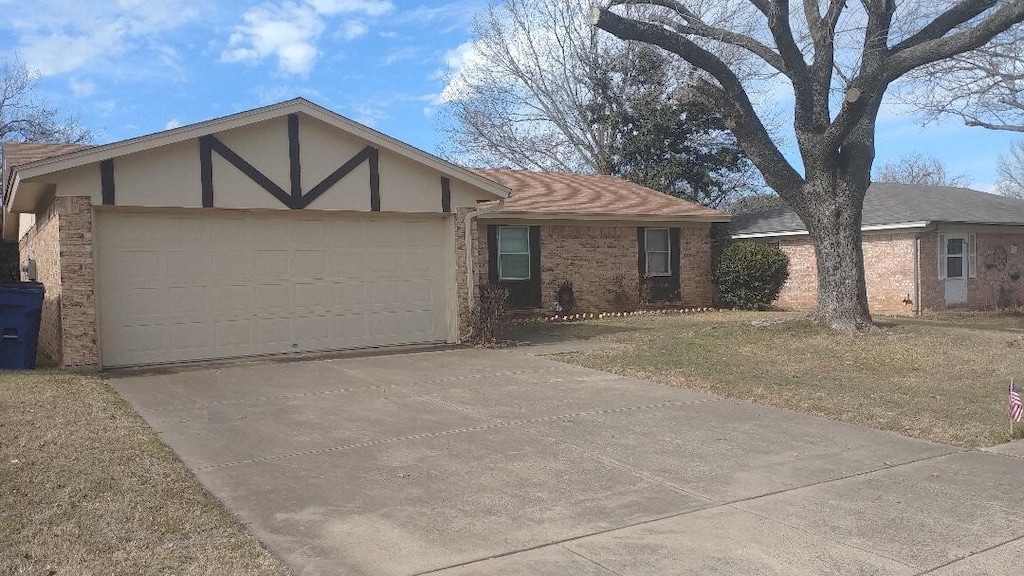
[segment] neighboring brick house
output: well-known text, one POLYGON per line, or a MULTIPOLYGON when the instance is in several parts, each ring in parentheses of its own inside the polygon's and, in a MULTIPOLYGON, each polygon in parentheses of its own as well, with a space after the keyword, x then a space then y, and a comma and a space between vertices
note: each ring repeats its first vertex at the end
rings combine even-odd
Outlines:
POLYGON ((89 148, 23 144, 4 145, 3 240, 20 244, 20 259, 46 287, 39 345, 63 366, 114 367, 275 354, 459 341, 467 334, 469 314, 478 287, 492 278, 511 287, 518 306, 551 310, 559 283, 572 281, 579 310, 600 311, 635 306, 641 278, 649 278, 651 300, 701 307, 711 304, 710 226, 729 216, 613 178, 501 171, 473 171, 451 164, 300 98, 261 108, 137 138, 89 148))
POLYGON ((559 288, 566 282, 571 283, 577 312, 603 312, 633 309, 645 304, 697 307, 712 306, 711 225, 729 221, 727 214, 610 176, 535 172, 500 169, 473 171, 512 190, 510 198, 480 206, 476 219, 475 281, 480 284, 496 284, 509 289, 509 305, 518 309, 555 311, 559 288))
MULTIPOLYGON (((865 198, 862 229, 865 270, 869 306, 872 311, 909 314, 950 308, 999 309, 1024 306, 1024 201, 969 189, 876 183, 870 187, 865 198)), ((736 216, 728 228, 731 238, 777 243, 790 257, 790 276, 775 305, 785 308, 808 309, 815 307, 817 295, 817 269, 813 245, 800 218, 788 206, 736 216)))

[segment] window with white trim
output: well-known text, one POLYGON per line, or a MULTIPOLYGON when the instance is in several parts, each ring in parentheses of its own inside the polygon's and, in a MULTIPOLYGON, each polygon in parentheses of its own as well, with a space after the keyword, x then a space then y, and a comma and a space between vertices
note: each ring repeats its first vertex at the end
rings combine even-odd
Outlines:
POLYGON ((531 276, 531 265, 529 227, 525 226, 500 226, 497 230, 498 280, 529 280, 531 276))
POLYGON ((938 234, 939 254, 939 278, 950 279, 977 278, 976 261, 976 236, 973 232, 968 234, 938 234))
POLYGON ((647 228, 645 231, 645 252, 646 276, 671 276, 669 228, 647 228))

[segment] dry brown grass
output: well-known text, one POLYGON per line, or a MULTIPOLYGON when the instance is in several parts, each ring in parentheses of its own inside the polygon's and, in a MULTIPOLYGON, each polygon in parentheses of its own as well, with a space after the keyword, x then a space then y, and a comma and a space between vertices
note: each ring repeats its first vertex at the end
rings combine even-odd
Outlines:
MULTIPOLYGON (((1010 440, 1009 423, 1006 414, 1006 391, 1010 379, 1024 380, 1024 349, 1020 346, 1024 317, 977 314, 920 319, 877 318, 883 329, 875 333, 853 336, 836 334, 813 326, 797 314, 771 313, 713 313, 697 315, 648 316, 595 321, 577 325, 535 327, 531 331, 549 338, 583 336, 618 342, 629 346, 606 350, 561 355, 568 362, 745 400, 795 410, 964 447, 988 446, 1010 440)), ((1024 436, 1019 425, 1015 437, 1024 436)))
POLYGON ((233 574, 285 575, 285 567, 258 543, 194 478, 177 458, 108 386, 97 377, 51 371, 0 373, 0 575, 233 574))

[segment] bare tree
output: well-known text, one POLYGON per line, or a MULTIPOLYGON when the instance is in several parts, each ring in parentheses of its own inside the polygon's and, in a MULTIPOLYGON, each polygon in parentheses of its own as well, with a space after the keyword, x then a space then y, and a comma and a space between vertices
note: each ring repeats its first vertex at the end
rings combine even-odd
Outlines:
POLYGON ((981 48, 920 68, 912 73, 912 78, 919 81, 901 95, 901 99, 916 106, 923 112, 926 122, 950 116, 961 118, 966 125, 1004 131, 1024 132, 1024 29, 1018 27, 1008 31, 981 48))
POLYGON ((760 178, 720 119, 701 105, 680 102, 676 95, 693 69, 650 45, 621 42, 591 27, 587 3, 576 0, 510 0, 494 5, 474 22, 474 41, 464 55, 464 64, 453 74, 443 96, 446 103, 439 128, 446 137, 445 154, 460 162, 483 166, 507 166, 521 169, 613 174, 645 186, 712 206, 757 188, 760 178))
POLYGON ((997 190, 1000 194, 1024 200, 1024 140, 1018 140, 1012 144, 1009 151, 1004 155, 1000 155, 997 161, 997 173, 1000 179, 997 190))
POLYGON ((863 199, 870 182, 875 150, 875 125, 881 104, 891 84, 916 69, 978 49, 1024 20, 1024 1, 972 0, 919 2, 886 0, 804 0, 799 3, 779 0, 606 0, 591 13, 595 25, 622 39, 654 43, 704 72, 690 95, 721 115, 768 183, 802 218, 815 245, 819 287, 818 302, 811 319, 840 331, 854 331, 874 328, 868 311, 861 239, 863 199), (767 129, 762 114, 751 99, 750 81, 716 54, 720 45, 745 50, 792 92, 793 131, 804 169, 793 167, 767 129), (642 19, 622 12, 620 5, 654 6, 659 10, 642 19), (791 3, 800 7, 791 13, 791 3))
POLYGON ((91 141, 94 136, 93 132, 82 125, 80 120, 77 116, 63 114, 58 109, 51 106, 35 93, 38 76, 30 71, 20 60, 2 60, 0 66, 0 137, 0 141, 15 141, 73 143, 83 143, 91 141))
POLYGON ((943 186, 966 187, 971 183, 969 178, 965 173, 953 176, 949 173, 945 165, 937 158, 920 154, 907 154, 894 161, 886 161, 874 177, 874 181, 878 182, 927 186, 943 186))

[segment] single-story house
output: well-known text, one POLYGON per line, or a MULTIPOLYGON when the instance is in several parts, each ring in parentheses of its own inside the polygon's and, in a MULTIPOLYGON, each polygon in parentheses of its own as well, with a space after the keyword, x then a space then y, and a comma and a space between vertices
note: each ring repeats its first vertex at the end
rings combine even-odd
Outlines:
POLYGON ((572 280, 579 310, 602 311, 617 304, 606 284, 620 277, 625 291, 635 294, 641 278, 652 277, 652 298, 697 306, 711 305, 710 226, 729 216, 611 178, 464 169, 302 99, 101 146, 71 147, 9 143, 4 145, 3 240, 19 243, 23 269, 47 288, 39 345, 64 366, 115 367, 283 353, 460 341, 466 334, 474 295, 482 283, 496 282, 508 286, 518 307, 551 309, 556 285, 572 280))
MULTIPOLYGON (((874 183, 865 196, 862 230, 866 280, 869 305, 872 311, 895 313, 916 313, 954 308, 1004 308, 1024 305, 1024 284, 1020 281, 1024 268, 1024 201, 964 188, 874 183)), ((777 243, 790 258, 790 276, 776 303, 780 308, 813 309, 817 296, 817 272, 814 248, 803 223, 791 208, 781 207, 736 216, 727 228, 731 238, 777 243)))

